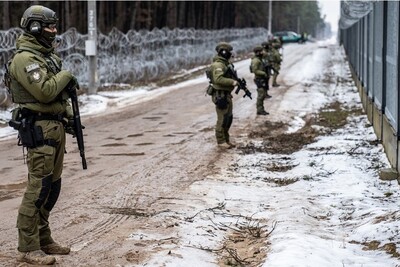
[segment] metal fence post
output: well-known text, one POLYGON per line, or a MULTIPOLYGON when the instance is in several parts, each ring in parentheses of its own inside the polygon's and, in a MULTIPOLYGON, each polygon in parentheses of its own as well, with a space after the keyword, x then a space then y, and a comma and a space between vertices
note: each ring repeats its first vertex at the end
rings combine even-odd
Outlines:
POLYGON ((88 69, 89 67, 88 73, 89 77, 88 78, 88 94, 96 94, 97 92, 98 81, 97 72, 97 43, 97 31, 96 1, 90 1, 88 3, 88 39, 85 43, 85 51, 88 58, 88 69))

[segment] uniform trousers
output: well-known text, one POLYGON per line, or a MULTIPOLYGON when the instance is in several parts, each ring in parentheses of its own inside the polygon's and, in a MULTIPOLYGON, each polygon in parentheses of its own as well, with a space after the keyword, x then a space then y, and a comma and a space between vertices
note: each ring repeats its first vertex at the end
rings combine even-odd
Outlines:
POLYGON ((20 206, 18 212, 17 222, 18 234, 18 251, 25 252, 39 250, 41 246, 44 246, 54 242, 52 238, 48 220, 51 211, 57 201, 61 187, 61 178, 65 149, 65 144, 66 140, 64 127, 61 122, 53 120, 41 120, 34 123, 42 128, 44 139, 51 139, 55 141, 55 146, 45 145, 34 148, 28 148, 27 160, 28 172, 28 177, 27 186, 20 206))
MULTIPOLYGON (((222 109, 220 108, 216 105, 217 120, 215 129, 215 133, 216 139, 218 144, 226 143, 230 142, 230 139, 229 130, 231 126, 233 118, 233 107, 232 96, 229 92, 226 95, 227 104, 226 108, 222 109)), ((213 102, 216 103, 216 98, 218 94, 216 92, 213 96, 213 102)))

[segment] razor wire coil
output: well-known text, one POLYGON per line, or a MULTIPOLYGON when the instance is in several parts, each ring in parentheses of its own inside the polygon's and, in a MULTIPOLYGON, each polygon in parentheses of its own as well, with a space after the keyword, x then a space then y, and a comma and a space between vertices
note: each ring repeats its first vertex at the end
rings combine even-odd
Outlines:
MULTIPOLYGON (((264 28, 227 29, 215 30, 178 29, 156 28, 150 31, 143 29, 138 31, 130 30, 125 34, 114 27, 108 34, 97 33, 97 60, 99 81, 101 84, 108 83, 133 83, 141 81, 149 81, 166 76, 174 72, 200 65, 211 63, 211 59, 215 54, 215 47, 218 42, 223 41, 230 42, 234 48, 235 53, 241 53, 251 51, 254 46, 259 44, 267 39, 268 31, 264 28)), ((88 40, 88 35, 79 33, 75 28, 71 28, 59 36, 59 43, 56 50, 63 60, 63 68, 69 70, 76 76, 80 83, 84 84, 88 82, 88 60, 85 54, 85 41, 88 40)), ((14 28, 4 31, 0 31, 0 62, 3 66, 14 52, 17 39, 24 32, 19 28, 14 28)), ((5 68, 1 68, 0 75, 4 74, 5 68)))

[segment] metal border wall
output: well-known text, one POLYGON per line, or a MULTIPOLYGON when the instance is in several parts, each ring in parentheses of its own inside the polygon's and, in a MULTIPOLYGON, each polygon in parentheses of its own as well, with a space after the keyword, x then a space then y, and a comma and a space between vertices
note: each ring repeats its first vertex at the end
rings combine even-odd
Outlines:
POLYGON ((400 114, 399 71, 400 19, 399 17, 400 5, 399 1, 376 1, 373 5, 373 10, 350 27, 340 31, 340 40, 346 52, 351 70, 362 100, 363 106, 378 138, 382 142, 389 160, 393 168, 400 170, 400 121, 400 114))
POLYGON ((386 98, 385 113, 390 123, 393 127, 399 136, 398 109, 398 78, 397 80, 398 72, 398 56, 399 34, 398 36, 399 28, 399 15, 398 10, 399 6, 399 2, 395 1, 389 1, 387 4, 387 30, 385 35, 386 39, 385 77, 386 85, 386 98))

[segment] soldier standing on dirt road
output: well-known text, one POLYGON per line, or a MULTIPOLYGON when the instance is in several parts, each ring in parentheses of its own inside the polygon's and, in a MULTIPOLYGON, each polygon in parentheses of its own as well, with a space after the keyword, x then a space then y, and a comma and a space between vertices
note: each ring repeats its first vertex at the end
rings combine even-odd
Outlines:
POLYGON ((271 47, 268 41, 264 41, 266 42, 262 42, 261 45, 263 48, 263 53, 262 62, 263 62, 265 67, 267 67, 266 71, 268 75, 267 87, 268 85, 267 91, 266 98, 270 98, 272 97, 268 94, 269 86, 269 80, 271 76, 272 73, 271 70, 272 63, 270 62, 271 58, 271 47))
POLYGON ((230 140, 229 130, 233 119, 233 105, 231 93, 237 84, 237 81, 235 80, 229 75, 228 68, 234 69, 233 65, 230 61, 232 54, 233 47, 228 43, 224 42, 220 42, 216 47, 217 55, 213 58, 213 62, 210 67, 210 75, 211 83, 213 87, 212 100, 216 107, 217 121, 215 131, 218 146, 222 148, 229 149, 236 146, 230 140))
POLYGON ((274 39, 270 44, 271 49, 270 54, 270 61, 272 65, 273 69, 273 74, 272 85, 273 87, 277 87, 280 86, 277 82, 277 76, 279 75, 280 67, 282 61, 282 57, 279 51, 279 50, 281 47, 281 43, 279 39, 274 39))
POLYGON ((25 193, 18 211, 17 225, 18 231, 18 261, 34 264, 47 265, 53 264, 56 260, 51 254, 70 254, 70 248, 58 244, 52 238, 48 220, 50 213, 58 198, 61 187, 61 176, 63 165, 66 139, 64 125, 73 116, 71 107, 68 100, 68 90, 75 90, 79 88, 75 78, 69 71, 61 70, 61 60, 54 52, 53 42, 56 36, 58 18, 53 10, 39 5, 35 5, 27 8, 21 19, 20 25, 24 32, 18 39, 16 45, 17 51, 9 65, 9 88, 12 94, 13 102, 18 104, 17 108, 13 110, 13 116, 9 124, 19 131, 20 142, 27 148, 28 181, 25 193))
POLYGON ((251 72, 255 74, 254 81, 257 87, 257 100, 256 105, 257 115, 266 115, 270 114, 264 109, 264 100, 268 94, 267 95, 268 85, 269 73, 266 72, 267 69, 263 61, 263 59, 265 52, 262 46, 258 46, 253 49, 253 51, 255 54, 251 61, 251 67, 250 65, 251 72))

